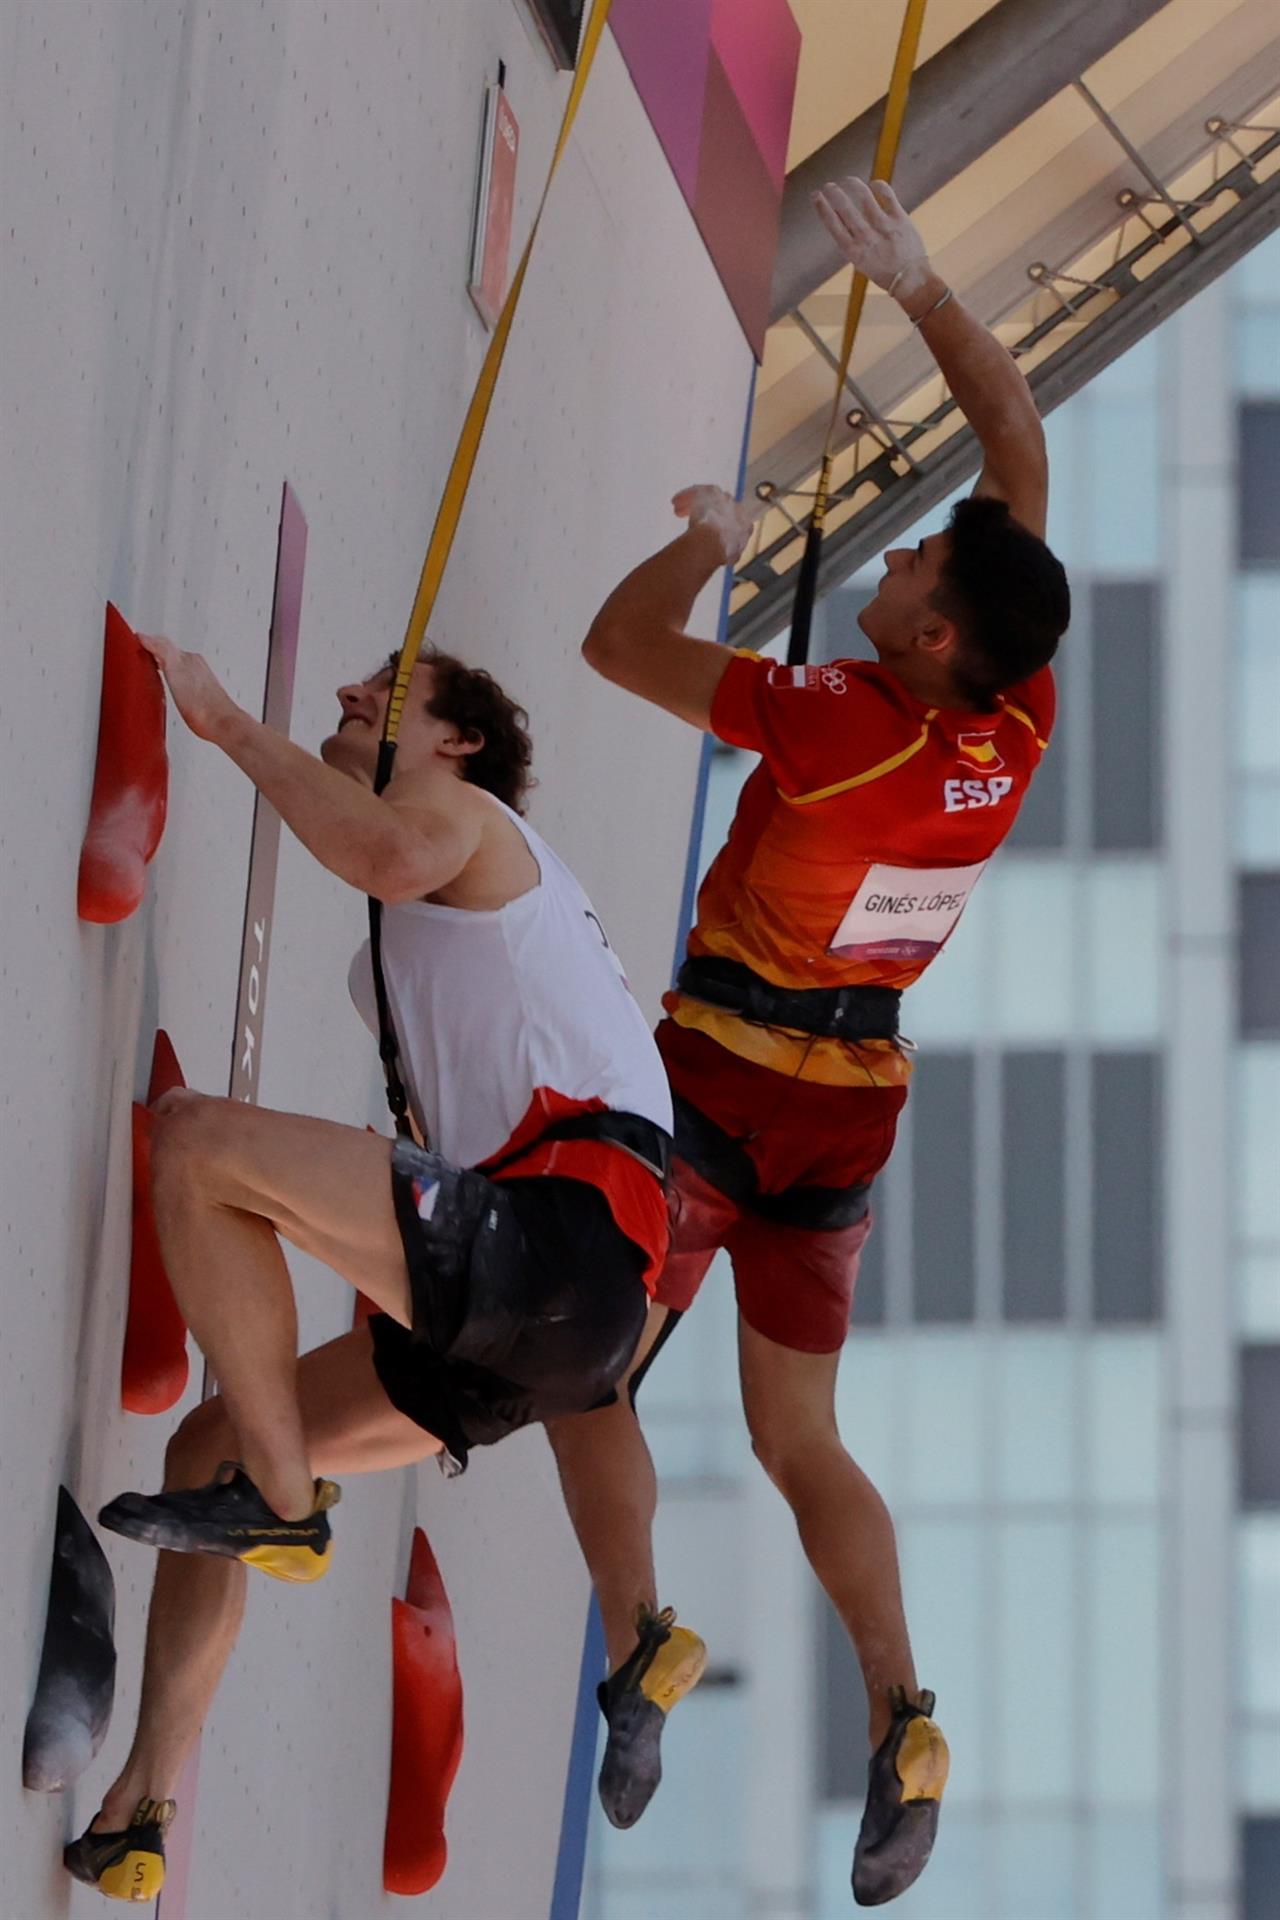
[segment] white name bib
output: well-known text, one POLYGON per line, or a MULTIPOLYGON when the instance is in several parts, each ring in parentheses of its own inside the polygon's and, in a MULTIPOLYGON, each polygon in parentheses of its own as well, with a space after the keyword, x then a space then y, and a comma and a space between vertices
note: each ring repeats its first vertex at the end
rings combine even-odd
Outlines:
POLYGON ((871 866, 837 929, 828 952, 845 959, 918 961, 931 958, 952 932, 986 863, 982 861, 972 866, 937 869, 914 869, 878 864, 871 866))

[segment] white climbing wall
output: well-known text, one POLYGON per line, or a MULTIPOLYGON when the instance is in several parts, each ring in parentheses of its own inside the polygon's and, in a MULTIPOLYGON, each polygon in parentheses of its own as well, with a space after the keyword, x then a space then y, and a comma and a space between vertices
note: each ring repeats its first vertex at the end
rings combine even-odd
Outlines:
MULTIPOLYGON (((5 1600, 0 1619, 0 1913, 8 1920, 102 1911, 58 1866, 61 1841, 84 1825, 129 1742, 151 1556, 112 1538, 121 1662, 115 1721, 103 1754, 68 1802, 22 1793, 18 1753, 38 1658, 57 1484, 65 1478, 87 1513, 123 1487, 155 1485, 173 1415, 147 1421, 118 1411, 119 1363, 127 1282, 129 1101, 144 1087, 155 1025, 168 1029, 192 1085, 226 1091, 253 795, 230 764, 174 727, 171 822, 141 911, 116 930, 77 922, 74 881, 94 762, 103 602, 206 653, 247 706, 260 703, 281 481, 293 483, 310 527, 292 732, 309 744, 328 730, 335 685, 398 646, 443 475, 486 338, 464 288, 482 90, 503 59, 522 137, 517 235, 527 224, 566 93, 520 0, 11 0, 0 15, 0 632, 0 1069, 5 1327, 0 1363, 5 1600)), ((575 653, 590 613, 616 577, 668 532, 670 491, 687 479, 734 479, 750 368, 748 353, 612 43, 607 42, 555 190, 435 635, 501 676, 530 707, 541 779, 532 816, 584 878, 651 1014, 670 963, 698 743, 592 679, 575 653)), ((361 1920, 394 1907, 379 1883, 389 1748, 389 1598, 403 1587, 412 1524, 427 1527, 456 1610, 468 1736, 448 1826, 452 1864, 436 1893, 398 1906, 453 1920, 544 1920, 550 1908, 586 1594, 542 1435, 528 1433, 447 1487, 433 1469, 347 1486, 332 1577, 311 1591, 255 1583, 246 1629, 202 1746, 188 1920, 361 1920)), ((374 1058, 343 985, 363 907, 285 836, 261 1063, 265 1101, 359 1124, 379 1113, 374 1058)), ((306 1345, 349 1325, 350 1295, 331 1275, 295 1264, 306 1345)))

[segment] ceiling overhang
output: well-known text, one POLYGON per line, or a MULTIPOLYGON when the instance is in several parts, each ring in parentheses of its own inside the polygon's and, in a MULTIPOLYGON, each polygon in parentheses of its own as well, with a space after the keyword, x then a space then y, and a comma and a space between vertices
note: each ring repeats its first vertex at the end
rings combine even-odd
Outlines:
MULTIPOLYGON (((1118 0, 1106 6, 1062 0, 942 0, 952 36, 930 50, 916 78, 897 178, 940 271, 1018 357, 1047 413, 1280 224, 1280 19, 1271 0, 1118 0)), ((831 403, 850 271, 815 280, 832 262, 807 197, 814 180, 867 166, 880 106, 864 104, 847 127, 813 142, 798 128, 800 154, 787 186, 787 250, 779 260, 774 289, 808 289, 771 327, 757 391, 748 482, 769 505, 735 584, 731 629, 738 644, 757 644, 785 626, 831 403)), ((827 517, 821 587, 832 587, 978 467, 979 452, 920 338, 893 304, 873 292, 863 319, 836 451, 834 500, 827 517)), ((830 10, 819 0, 793 0, 807 33, 820 32, 830 10)), ((800 75, 804 109, 804 62, 821 53, 807 38, 800 75)))

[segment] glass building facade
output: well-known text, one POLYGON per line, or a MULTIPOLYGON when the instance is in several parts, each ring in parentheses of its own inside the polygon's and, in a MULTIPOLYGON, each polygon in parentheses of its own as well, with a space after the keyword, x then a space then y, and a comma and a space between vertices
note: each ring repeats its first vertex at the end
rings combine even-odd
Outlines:
MULTIPOLYGON (((1274 239, 1050 418, 1051 541, 1071 570, 1075 615, 1060 657, 1058 733, 1020 819, 945 953, 905 1001, 904 1027, 921 1049, 911 1098, 879 1202, 839 1386, 841 1432, 894 1510, 917 1663, 952 1745, 953 1771, 934 1865, 894 1910, 913 1920, 1268 1920, 1280 1913, 1280 239, 1274 239)), ((669 1728, 662 1795, 634 1833, 593 1828, 583 1920, 826 1920, 851 1912, 848 1872, 867 1757, 859 1673, 835 1616, 807 1570, 785 1506, 753 1463, 737 1401, 732 1286, 720 1266, 646 1385, 642 1411, 663 1479, 659 1592, 707 1635, 713 1666, 669 1728)), ((874 567, 823 602, 814 643, 823 658, 865 651, 855 620, 878 572, 874 567)), ((751 756, 718 750, 713 761, 703 857, 719 844, 751 756)))

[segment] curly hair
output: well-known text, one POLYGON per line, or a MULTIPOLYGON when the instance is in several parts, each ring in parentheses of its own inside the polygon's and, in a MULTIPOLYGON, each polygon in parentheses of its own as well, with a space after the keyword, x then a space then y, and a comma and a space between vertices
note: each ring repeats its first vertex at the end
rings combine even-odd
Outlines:
POLYGON ((962 637, 961 653, 953 674, 959 693, 980 705, 990 705, 1001 690, 1029 677, 1052 658, 1070 619, 1070 596, 1065 569, 1046 543, 1014 519, 1006 503, 994 498, 968 498, 956 504, 949 523, 950 545, 932 603, 956 624, 962 637))
POLYGON ((532 784, 532 745, 528 730, 528 713, 508 696, 496 680, 484 669, 469 667, 456 657, 427 645, 418 659, 433 668, 434 686, 426 711, 457 727, 464 740, 480 739, 483 745, 462 760, 463 776, 470 782, 490 792, 519 814, 524 812, 527 793, 532 784))

